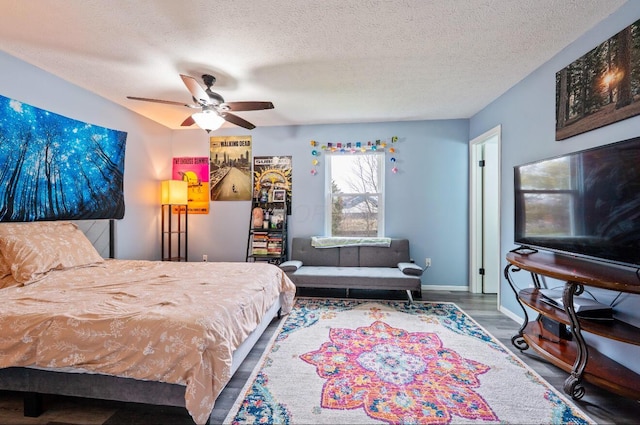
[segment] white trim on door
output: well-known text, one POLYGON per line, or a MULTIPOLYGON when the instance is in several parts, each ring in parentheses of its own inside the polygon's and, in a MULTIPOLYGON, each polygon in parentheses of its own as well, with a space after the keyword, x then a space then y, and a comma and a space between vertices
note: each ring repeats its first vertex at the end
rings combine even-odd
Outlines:
POLYGON ((485 269, 488 274, 484 275, 491 278, 491 285, 487 285, 489 292, 498 292, 498 306, 500 302, 500 296, 499 292, 501 276, 500 271, 500 158, 501 126, 499 125, 475 138, 469 142, 469 174, 470 178, 469 191, 469 223, 470 235, 469 256, 470 260, 469 275, 469 287, 471 293, 483 293, 486 289, 483 285, 483 279, 479 272, 480 267, 485 269), (489 155, 490 161, 486 162, 484 167, 491 167, 490 179, 483 181, 483 170, 478 166, 480 160, 486 160, 489 155), (490 190, 490 205, 483 206, 483 194, 485 190, 490 190), (490 240, 483 234, 485 227, 491 230, 490 240), (487 222, 483 221, 483 212, 487 220, 493 220, 492 226, 487 226, 487 222))

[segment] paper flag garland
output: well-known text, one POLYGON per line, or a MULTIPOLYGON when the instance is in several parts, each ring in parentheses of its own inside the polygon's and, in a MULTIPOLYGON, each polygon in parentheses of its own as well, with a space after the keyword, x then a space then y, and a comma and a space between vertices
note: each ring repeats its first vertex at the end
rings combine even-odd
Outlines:
MULTIPOLYGON (((318 174, 317 166, 321 163, 317 158, 324 152, 330 153, 353 154, 360 152, 364 153, 368 151, 384 151, 391 154, 396 154, 396 147, 390 147, 387 150, 388 142, 382 139, 364 142, 359 141, 351 142, 329 142, 321 145, 315 140, 310 140, 311 152, 313 159, 311 162, 312 166, 310 173, 314 175, 318 174)), ((396 155, 392 155, 389 161, 394 164, 391 170, 393 174, 398 174, 397 160, 396 155)), ((398 140, 398 136, 393 136, 389 140, 394 145, 398 140)))

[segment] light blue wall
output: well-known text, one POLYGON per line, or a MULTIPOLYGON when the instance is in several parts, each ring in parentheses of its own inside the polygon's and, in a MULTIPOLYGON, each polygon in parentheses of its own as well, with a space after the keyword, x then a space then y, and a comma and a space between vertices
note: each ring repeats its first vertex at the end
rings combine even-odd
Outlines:
MULTIPOLYGON (((502 234, 501 243, 503 254, 513 247, 513 203, 512 166, 523 162, 636 136, 640 118, 634 118, 560 142, 554 142, 554 84, 555 72, 640 17, 640 3, 635 1, 627 4, 502 96, 470 120, 426 121, 256 128, 250 133, 237 128, 221 130, 213 134, 252 134, 254 142, 253 155, 292 155, 294 162, 294 214, 291 221, 291 235, 307 236, 322 233, 322 208, 323 178, 310 175, 310 140, 328 141, 373 139, 398 136, 399 174, 386 174, 387 202, 386 230, 388 235, 410 238, 413 256, 420 265, 428 255, 434 261, 422 280, 428 285, 466 287, 468 276, 468 140, 502 123, 502 234)), ((159 182, 171 176, 171 156, 208 155, 208 135, 200 130, 172 131, 46 72, 0 52, 0 66, 3 76, 0 80, 0 94, 73 118, 128 132, 125 172, 125 218, 118 223, 116 253, 121 258, 159 259, 159 182)), ((243 261, 249 211, 249 202, 212 202, 209 216, 192 216, 190 247, 192 260, 198 260, 204 252, 214 261, 243 261)), ((511 311, 518 311, 517 307, 506 291, 506 282, 501 282, 502 304, 511 311)))
POLYGON ((151 259, 160 256, 159 243, 159 179, 170 175, 170 152, 171 130, 157 124, 103 98, 69 83, 42 70, 0 51, 0 67, 2 74, 0 81, 0 94, 7 97, 77 120, 127 132, 124 185, 126 211, 124 218, 116 223, 116 256, 126 259, 145 258, 151 259))
MULTIPOLYGON (((449 120, 356 124, 273 127, 262 127, 249 132, 239 128, 224 129, 211 134, 253 135, 253 155, 293 155, 293 214, 291 220, 291 236, 322 235, 324 179, 322 173, 315 176, 310 174, 312 156, 309 141, 362 141, 399 136, 396 146, 399 172, 393 175, 388 165, 386 175, 386 232, 389 236, 410 238, 413 258, 422 266, 425 257, 432 257, 433 264, 422 280, 430 285, 467 287, 468 241, 467 199, 468 187, 467 154, 468 120, 449 120)), ((160 259, 159 230, 160 209, 158 205, 160 181, 171 177, 171 156, 208 156, 208 134, 200 130, 171 131, 120 106, 0 51, 0 67, 4 75, 0 82, 0 94, 75 119, 128 132, 124 184, 126 209, 124 218, 116 225, 116 256, 120 258, 160 259)), ((211 202, 211 214, 204 216, 192 215, 190 219, 190 259, 196 261, 207 253, 211 261, 244 261, 247 238, 250 206, 248 202, 211 202)))
MULTIPOLYGON (((429 285, 466 287, 468 272, 468 120, 463 120, 433 121, 273 127, 259 127, 251 131, 236 128, 219 130, 210 135, 252 135, 254 156, 291 155, 293 162, 293 197, 290 236, 323 235, 324 197, 324 157, 320 155, 320 173, 314 176, 310 173, 312 159, 310 141, 315 139, 318 143, 377 140, 398 136, 399 141, 395 144, 398 174, 391 173, 391 162, 386 165, 386 235, 393 237, 410 238, 412 256, 418 264, 423 265, 425 257, 431 257, 433 264, 423 277, 423 283, 429 285)), ((250 213, 250 202, 228 202, 211 202, 211 213, 207 216, 190 215, 190 258, 195 262, 205 254, 216 261, 244 261, 250 213)), ((200 130, 175 131, 173 143, 173 156, 208 156, 207 134, 200 130)))
MULTIPOLYGON (((513 167, 522 163, 640 136, 640 116, 635 117, 561 141, 555 141, 555 73, 570 63, 640 18, 640 2, 632 0, 566 48, 475 116, 470 119, 470 135, 471 139, 498 125, 502 125, 501 212, 502 217, 501 234, 502 268, 506 266, 504 258, 509 250, 515 248, 513 242, 514 232, 513 223, 514 207, 513 184, 513 167)), ((626 320, 640 324, 640 299, 635 296, 625 296, 618 307, 626 320)), ((523 315, 504 277, 501 283, 501 306, 513 314, 523 315)), ((631 351, 639 353, 638 347, 619 346, 607 343, 604 349, 618 352, 631 351)), ((516 282, 522 287, 528 285, 528 275, 516 276, 516 282)), ((640 365, 629 366, 640 371, 640 365)))

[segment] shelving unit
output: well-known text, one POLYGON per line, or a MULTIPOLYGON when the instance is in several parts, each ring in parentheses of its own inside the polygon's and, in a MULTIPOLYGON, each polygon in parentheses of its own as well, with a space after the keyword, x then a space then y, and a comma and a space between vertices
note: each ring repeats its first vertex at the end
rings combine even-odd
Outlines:
POLYGON ((616 319, 603 321, 582 318, 575 312, 573 297, 582 293, 585 286, 628 293, 640 294, 640 280, 636 270, 597 263, 573 257, 541 252, 526 254, 511 252, 507 255, 508 264, 503 271, 516 297, 524 312, 525 320, 517 335, 512 338, 513 345, 520 350, 532 348, 547 360, 570 374, 565 382, 564 391, 575 399, 581 398, 585 392, 582 379, 615 393, 634 399, 640 399, 640 375, 601 353, 584 339, 583 332, 634 345, 640 345, 640 328, 631 325, 616 319), (554 307, 543 301, 541 290, 539 275, 566 281, 563 293, 563 308, 554 307), (514 283, 511 274, 523 270, 530 272, 533 283, 532 288, 518 289, 514 283), (545 318, 570 327, 570 338, 563 338, 547 329, 543 322, 545 318), (529 321, 525 305, 539 314, 535 320, 529 321))
POLYGON ((161 253, 161 257, 162 261, 188 261, 188 250, 187 246, 188 240, 188 211, 186 205, 178 205, 164 204, 162 208, 161 253))
POLYGON ((287 256, 287 210, 285 202, 264 202, 254 198, 252 202, 251 213, 247 246, 246 262, 265 261, 278 265, 285 261, 287 256), (262 211, 262 219, 258 218, 259 214, 255 212, 262 211))

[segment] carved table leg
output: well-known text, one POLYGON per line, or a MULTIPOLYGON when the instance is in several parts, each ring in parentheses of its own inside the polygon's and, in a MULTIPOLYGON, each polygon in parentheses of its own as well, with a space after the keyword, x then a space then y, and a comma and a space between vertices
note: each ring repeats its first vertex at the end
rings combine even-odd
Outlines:
POLYGON ((581 333, 580 322, 575 311, 573 300, 574 295, 580 295, 584 289, 582 285, 572 282, 567 282, 563 292, 563 302, 566 312, 570 318, 571 326, 571 331, 577 344, 577 355, 571 373, 564 383, 564 391, 576 400, 582 398, 585 393, 585 389, 582 383, 582 376, 588 360, 588 347, 581 333))
POLYGON ((516 299, 518 303, 522 309, 524 314, 524 321, 522 325, 517 334, 512 337, 511 340, 512 344, 518 349, 522 351, 527 350, 529 346, 524 339, 523 335, 525 327, 526 327, 529 321, 527 312, 518 295, 518 291, 513 282, 510 275, 510 271, 517 272, 521 270, 521 269, 509 263, 504 270, 504 275, 508 282, 511 288, 515 295, 516 299))

